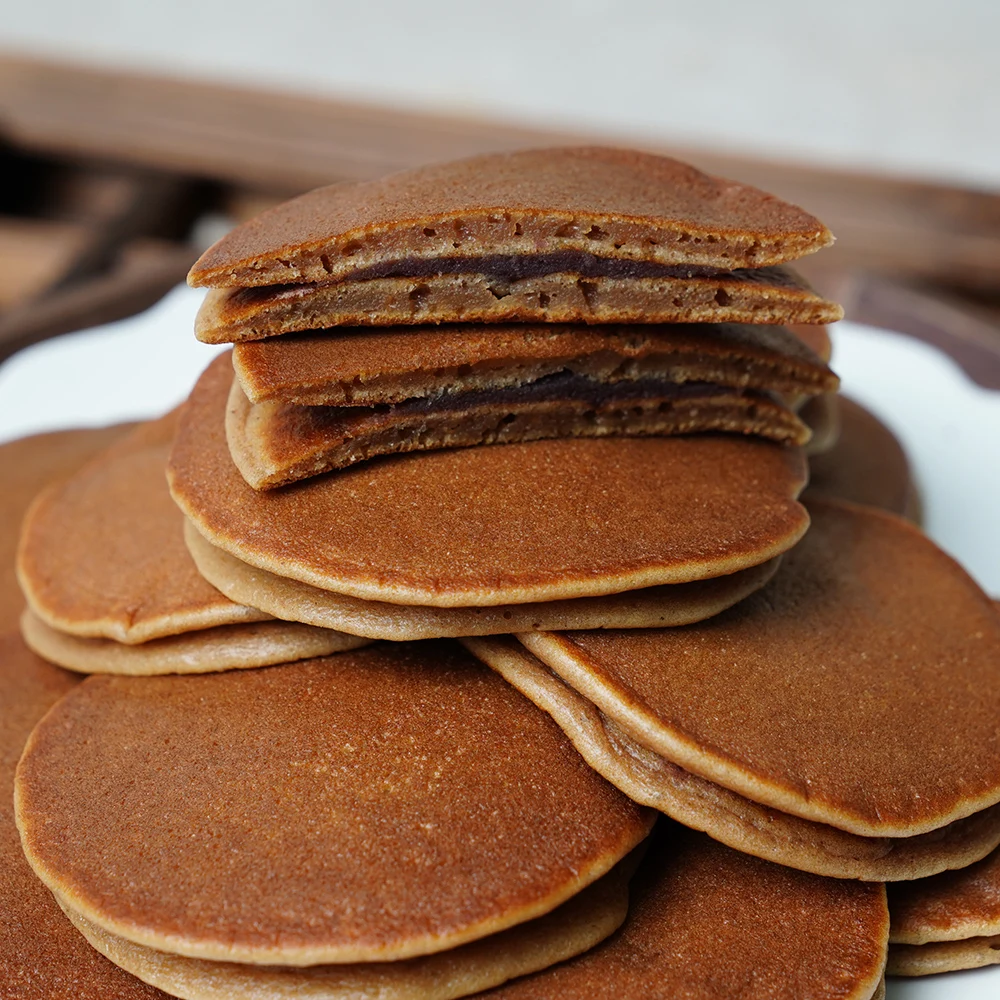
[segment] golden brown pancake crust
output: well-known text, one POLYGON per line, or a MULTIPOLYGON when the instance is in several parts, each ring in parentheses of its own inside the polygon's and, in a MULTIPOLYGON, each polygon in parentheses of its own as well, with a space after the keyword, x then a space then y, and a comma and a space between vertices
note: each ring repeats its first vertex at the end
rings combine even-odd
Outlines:
POLYGON ((680 629, 528 634, 519 637, 528 648, 643 745, 690 771, 762 804, 862 836, 906 837, 937 829, 1000 801, 1000 680, 995 666, 1000 658, 1000 623, 991 602, 955 562, 906 522, 871 508, 820 500, 810 506, 814 525, 766 588, 710 621, 680 629))
POLYGON ((890 944, 887 968, 888 975, 903 976, 922 976, 1000 964, 1000 935, 931 943, 923 945, 906 945, 890 944))
POLYGON ((679 382, 696 381, 794 394, 836 391, 838 380, 810 348, 783 327, 727 324, 614 325, 595 329, 587 326, 523 324, 486 327, 465 324, 445 327, 356 328, 316 332, 236 345, 233 355, 234 367, 244 392, 252 402, 276 401, 304 405, 354 406, 393 403, 446 391, 497 388, 520 384, 565 370, 609 382, 656 376, 679 382))
POLYGON ((810 484, 806 496, 828 496, 877 507, 913 518, 919 507, 906 456, 900 444, 891 431, 872 414, 857 403, 847 398, 838 397, 840 432, 837 442, 825 454, 811 456, 810 461, 810 484))
POLYGON ((693 829, 700 830, 743 853, 819 875, 878 882, 925 878, 948 869, 964 867, 982 859, 1000 844, 1000 804, 924 834, 903 838, 863 837, 769 808, 690 772, 640 744, 511 637, 463 638, 463 644, 556 720, 587 762, 635 801, 653 807, 693 829))
POLYGON ((454 643, 388 644, 277 668, 172 678, 89 677, 36 729, 18 769, 15 806, 25 850, 35 870, 70 907, 111 932, 142 944, 191 957, 289 965, 398 959, 445 950, 546 913, 607 871, 646 835, 652 814, 631 802, 587 766, 552 720, 454 643))
POLYGON ((668 157, 599 147, 568 147, 491 155, 410 170, 368 183, 324 187, 285 203, 236 228, 207 250, 190 271, 189 284, 201 286, 255 285, 336 279, 385 260, 580 251, 605 257, 732 268, 765 266, 801 257, 833 242, 830 233, 814 216, 751 187, 710 176, 668 157))
POLYGON ((25 520, 18 558, 18 574, 29 605, 37 616, 53 628, 79 636, 108 638, 132 644, 201 628, 262 620, 270 616, 231 602, 198 575, 183 542, 183 521, 171 500, 163 474, 175 424, 174 414, 138 428, 65 482, 52 487, 36 500, 25 520))
POLYGON ((70 474, 129 430, 134 425, 124 424, 103 428, 66 430, 31 436, 0 445, 0 562, 0 633, 15 629, 24 601, 15 573, 15 554, 25 511, 39 491, 52 482, 70 474))
POLYGON ((672 826, 660 844, 651 849, 632 886, 629 914, 621 930, 598 947, 571 961, 511 983, 485 995, 490 1000, 606 1000, 688 997, 704 1000, 800 1000, 868 1000, 877 992, 884 968, 888 923, 883 886, 825 879, 772 864, 735 852, 701 835, 672 826))
POLYGON ((187 958, 151 949, 109 934, 67 907, 67 915, 98 951, 141 978, 192 1000, 227 1000, 231 998, 264 1000, 446 1000, 475 993, 518 976, 539 970, 592 948, 620 926, 625 919, 628 901, 628 879, 636 864, 631 854, 608 873, 548 914, 445 952, 389 962, 314 966, 305 968, 269 967, 187 958))
MULTIPOLYGON (((0 992, 13 1000, 53 1000, 63 998, 86 1000, 166 1000, 166 995, 125 973, 94 951, 66 919, 48 890, 39 881, 24 858, 13 816, 12 794, 15 766, 30 732, 51 705, 76 685, 78 678, 47 663, 28 651, 17 634, 8 634, 0 639, 0 992)), ((69 454, 90 435, 73 440, 74 435, 64 440, 69 454)))
POLYGON ((189 523, 186 527, 186 540, 200 572, 231 599, 259 608, 289 621, 301 621, 327 629, 394 641, 493 634, 530 630, 568 628, 631 628, 670 627, 697 621, 722 611, 764 585, 776 570, 781 558, 727 576, 689 583, 630 591, 619 595, 488 607, 456 608, 417 607, 363 600, 326 591, 249 566, 206 541, 189 523))
POLYGON ((836 322, 844 315, 840 306, 817 295, 806 281, 787 267, 723 272, 710 276, 602 277, 586 278, 574 272, 559 272, 511 280, 486 273, 438 273, 416 277, 388 277, 305 284, 210 290, 196 316, 196 338, 207 343, 244 342, 300 331, 331 327, 458 323, 683 323, 808 324, 836 322))
POLYGON ((684 438, 558 440, 401 456, 366 464, 320 480, 260 495, 245 483, 230 458, 224 430, 225 405, 233 376, 227 358, 220 356, 202 376, 184 410, 168 471, 175 500, 207 540, 247 563, 325 589, 369 600, 448 607, 505 604, 599 595, 720 575, 765 562, 794 544, 806 528, 807 516, 794 499, 802 486, 803 460, 797 449, 726 435, 684 438))

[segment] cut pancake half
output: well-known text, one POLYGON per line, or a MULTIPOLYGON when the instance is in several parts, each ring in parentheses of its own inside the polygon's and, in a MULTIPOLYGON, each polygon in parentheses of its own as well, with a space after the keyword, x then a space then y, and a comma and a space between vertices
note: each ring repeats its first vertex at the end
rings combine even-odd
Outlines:
MULTIPOLYGON (((904 521, 867 508, 830 502, 812 504, 813 527, 766 588, 713 619, 683 629, 523 634, 520 641, 582 699, 607 716, 626 739, 618 753, 656 769, 658 759, 669 765, 664 780, 675 783, 677 768, 758 807, 760 814, 794 818, 871 845, 886 863, 839 874, 878 879, 915 878, 971 863, 989 852, 1000 838, 1000 760, 995 723, 1000 704, 995 665, 1000 647, 1000 623, 990 602, 961 568, 904 521)), ((793 856, 802 845, 792 844, 787 864, 805 864, 793 856)))
POLYGON ((620 931, 601 945, 573 960, 487 993, 488 1000, 613 1000, 678 997, 705 1000, 801 1000, 872 1000, 882 995, 888 921, 883 887, 821 878, 768 863, 731 850, 703 836, 672 825, 659 829, 631 887, 628 917, 620 931))
POLYGON ((247 603, 279 618, 375 639, 401 641, 432 638, 498 634, 534 630, 671 627, 698 621, 718 613, 762 587, 778 569, 779 559, 726 576, 701 581, 635 590, 618 595, 485 607, 455 608, 420 607, 364 600, 328 591, 247 565, 209 542, 188 521, 185 534, 190 553, 203 577, 236 602, 247 603))
POLYGON ((111 934, 147 947, 191 958, 265 966, 298 966, 393 961, 447 951, 550 913, 612 869, 646 837, 655 814, 633 803, 586 765, 552 720, 454 643, 390 644, 277 667, 171 678, 89 677, 34 730, 16 773, 15 808, 25 854, 35 871, 67 907, 111 934))
POLYGON ((768 561, 794 545, 806 530, 808 516, 795 499, 804 484, 804 462, 800 450, 742 436, 702 435, 671 438, 566 439, 392 456, 286 489, 257 493, 244 480, 230 457, 223 421, 233 373, 227 357, 220 357, 203 374, 184 409, 168 470, 173 497, 204 538, 247 564, 323 589, 371 601, 438 607, 483 607, 597 596, 730 574, 768 561))
POLYGON ((472 994, 569 959, 591 948, 614 932, 625 919, 628 900, 628 877, 635 865, 628 857, 607 874, 546 915, 447 951, 391 962, 332 964, 298 968, 260 966, 189 958, 146 947, 110 933, 67 907, 67 915, 95 949, 118 966, 184 1000, 230 1000, 235 997, 257 1000, 335 1000, 451 1000, 472 994))
POLYGON ((757 268, 796 259, 832 243, 832 235, 817 219, 796 207, 749 186, 710 176, 668 157, 599 147, 567 147, 498 154, 418 168, 366 183, 323 187, 283 204, 234 229, 204 253, 188 275, 191 285, 219 287, 341 280, 366 269, 412 261, 420 264, 498 256, 527 260, 550 254, 572 252, 592 258, 716 269, 757 268))
MULTIPOLYGON (((510 277, 511 260, 462 261, 462 268, 492 265, 492 271, 441 271, 417 276, 359 277, 337 281, 247 288, 210 289, 197 315, 194 329, 199 340, 208 343, 245 343, 295 332, 345 326, 460 323, 675 323, 826 324, 843 318, 842 307, 820 296, 790 268, 778 267, 694 275, 653 264, 654 275, 585 277, 579 270, 563 270, 526 277, 510 277)), ((541 266, 567 266, 561 261, 541 266)))

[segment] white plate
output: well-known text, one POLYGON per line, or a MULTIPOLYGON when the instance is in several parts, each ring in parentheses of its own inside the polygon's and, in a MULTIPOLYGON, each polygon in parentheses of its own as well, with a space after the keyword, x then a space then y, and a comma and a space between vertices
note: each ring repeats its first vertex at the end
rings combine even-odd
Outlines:
MULTIPOLYGON (((912 462, 924 505, 926 530, 937 542, 959 559, 986 590, 1000 596, 1000 519, 997 515, 1000 487, 1000 395, 976 386, 949 357, 907 336, 843 322, 834 329, 835 368, 842 378, 844 391, 876 413, 901 439, 912 462)), ((156 416, 183 400, 197 376, 220 349, 198 344, 190 331, 203 293, 180 286, 145 314, 50 341, 25 350, 0 367, 0 441, 40 431, 156 416)), ((890 980, 888 1000, 996 1000, 1000 995, 1000 967, 915 980, 890 980)))

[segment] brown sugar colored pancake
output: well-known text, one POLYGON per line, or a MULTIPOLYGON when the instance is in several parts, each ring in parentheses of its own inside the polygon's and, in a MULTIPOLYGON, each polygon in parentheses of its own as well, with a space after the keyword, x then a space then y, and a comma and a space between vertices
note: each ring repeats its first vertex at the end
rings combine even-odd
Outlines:
POLYGON ((617 595, 488 607, 450 608, 409 606, 364 600, 324 590, 253 567, 207 542, 189 523, 185 533, 190 552, 203 576, 233 600, 263 609, 276 617, 361 636, 395 641, 508 633, 515 631, 579 628, 640 628, 677 626, 708 618, 737 602, 764 585, 777 569, 781 558, 725 576, 689 583, 641 589, 617 595))
POLYGON ((791 268, 775 267, 694 275, 689 268, 604 262, 599 268, 580 259, 587 255, 551 255, 546 259, 529 259, 542 273, 524 275, 524 266, 497 257, 489 261, 432 262, 434 273, 425 273, 429 265, 404 262, 404 271, 420 271, 419 276, 372 277, 364 273, 339 281, 243 288, 210 289, 196 317, 195 333, 205 343, 249 342, 301 331, 335 327, 457 323, 581 323, 585 324, 666 323, 822 324, 843 318, 842 307, 821 297, 791 268), (489 267, 489 272, 463 269, 489 267))
MULTIPOLYGON (((813 527, 766 588, 710 621, 681 629, 520 635, 521 642, 581 696, 599 709, 625 736, 621 753, 649 754, 766 809, 861 838, 877 838, 876 848, 897 868, 875 878, 912 878, 957 866, 957 851, 965 865, 991 851, 1000 833, 992 807, 1000 798, 1000 768, 995 721, 1000 701, 995 665, 1000 642, 1000 623, 990 603, 960 567, 905 522, 865 507, 818 501, 811 507, 813 527), (925 851, 907 871, 890 857, 898 849, 925 851), (954 823, 963 823, 964 837, 956 840, 954 823)), ((790 845, 788 863, 796 864, 796 845, 790 845)), ((670 772, 661 781, 680 780, 670 772)))
POLYGON ((366 183, 323 187, 278 206, 231 231, 202 255, 189 274, 191 285, 218 287, 340 280, 364 269, 402 261, 424 262, 501 256, 515 258, 570 252, 597 258, 716 269, 757 268, 795 259, 832 243, 832 235, 815 217, 755 188, 714 177, 670 158, 631 151, 597 147, 566 147, 489 155, 410 170, 366 183))
POLYGON ((442 327, 358 328, 322 331, 236 345, 233 354, 234 368, 244 393, 252 403, 277 402, 311 406, 376 406, 447 393, 510 388, 565 372, 605 383, 655 378, 675 383, 699 382, 805 396, 837 390, 838 381, 823 361, 793 333, 781 327, 727 324, 617 325, 602 327, 527 324, 486 327, 466 324, 442 327))
POLYGON ((647 835, 653 813, 634 804, 587 766, 552 720, 454 643, 384 644, 334 657, 256 670, 170 678, 90 677, 34 730, 18 768, 14 803, 23 844, 32 867, 67 907, 112 934, 163 951, 206 960, 294 966, 395 960, 445 951, 548 913, 606 873, 647 835))
MULTIPOLYGON (((12 798, 15 766, 33 727, 57 700, 73 688, 79 679, 45 662, 28 650, 15 632, 0 638, 0 994, 13 1000, 54 1000, 59 997, 84 1000, 165 1000, 167 995, 124 972, 93 950, 65 917, 48 890, 35 876, 24 856, 14 819, 12 798)), ((71 454, 74 450, 73 440, 64 439, 71 454)))
POLYGON ((15 556, 23 516, 37 493, 50 483, 71 474, 87 461, 129 430, 134 425, 118 425, 104 428, 73 429, 30 436, 0 445, 0 545, 0 632, 16 629, 23 602, 15 571, 15 556))
POLYGON ((604 943, 573 960, 491 991, 483 1000, 621 1000, 625 998, 721 1000, 867 1000, 881 996, 888 923, 883 886, 826 879, 788 869, 732 851, 702 835, 674 827, 651 848, 631 887, 629 913, 622 928, 604 943))
POLYGON ((226 357, 220 357, 207 369, 186 404, 168 469, 173 497, 204 538, 250 565, 324 589, 367 600, 440 607, 490 606, 612 594, 645 587, 719 576, 764 563, 796 543, 809 523, 804 510, 794 499, 803 486, 803 460, 798 450, 754 439, 721 435, 677 438, 557 440, 390 457, 311 482, 260 495, 247 485, 230 459, 223 419, 233 373, 226 357))
POLYGON ((152 949, 111 934, 67 908, 67 916, 99 952, 137 976, 187 1000, 230 1000, 235 997, 257 1000, 285 1000, 293 995, 297 1000, 446 1000, 480 992, 514 977, 548 967, 588 950, 619 928, 627 915, 628 877, 636 867, 630 855, 609 872, 550 913, 448 951, 391 962, 332 964, 299 968, 258 966, 189 958, 152 949))
POLYGON ((851 399, 838 397, 840 432, 837 442, 825 454, 810 456, 810 483, 806 496, 828 496, 885 509, 918 521, 920 504, 904 450, 892 432, 871 413, 851 399))
POLYGON ((358 638, 329 630, 272 621, 267 613, 232 602, 200 577, 183 541, 183 518, 170 498, 164 471, 176 420, 172 416, 139 427, 69 479, 52 487, 36 501, 25 521, 19 557, 20 578, 32 612, 22 620, 24 637, 33 650, 64 667, 85 672, 149 674, 243 668, 332 653, 363 644, 358 638))
POLYGON ((801 446, 809 442, 811 430, 775 395, 696 382, 679 385, 654 379, 623 381, 608 385, 562 372, 519 387, 491 390, 476 390, 376 407, 299 406, 281 403, 250 403, 234 378, 226 413, 226 437, 232 458, 246 482, 256 490, 271 489, 363 463, 380 456, 553 439, 657 437, 714 432, 751 436, 785 445, 801 446))

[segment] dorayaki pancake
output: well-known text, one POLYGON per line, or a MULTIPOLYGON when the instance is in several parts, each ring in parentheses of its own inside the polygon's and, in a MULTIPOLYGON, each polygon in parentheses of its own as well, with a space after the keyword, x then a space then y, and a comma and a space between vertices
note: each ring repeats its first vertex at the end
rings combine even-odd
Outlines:
MULTIPOLYGON (((885 509, 918 521, 920 505, 905 453, 893 433, 872 414, 857 403, 847 398, 838 397, 840 433, 836 443, 824 454, 810 456, 810 481, 807 496, 830 496, 885 509)), ((808 414, 802 415, 808 421, 808 414)))
POLYGON ((203 576, 233 600, 263 609, 276 617, 376 639, 400 641, 430 638, 499 634, 517 631, 581 628, 640 628, 676 626, 702 620, 720 612, 763 586, 778 568, 780 558, 723 577, 635 590, 616 595, 487 607, 451 608, 408 606, 360 599, 324 590, 252 567, 209 543, 188 523, 184 534, 193 558, 203 576))
POLYGON ((619 725, 555 675, 544 663, 511 638, 466 638, 462 642, 559 723, 587 762, 635 800, 650 806, 745 853, 819 875, 879 882, 919 878, 950 868, 960 868, 980 860, 1000 842, 1000 806, 995 806, 931 832, 905 838, 863 837, 766 807, 682 768, 634 740, 619 725))
POLYGON ((91 948, 63 914, 50 893, 36 877, 24 857, 13 815, 12 794, 15 766, 32 728, 51 706, 74 686, 78 678, 46 663, 25 648, 17 634, 9 633, 0 639, 0 994, 13 1000, 165 1000, 166 995, 121 971, 91 948))
POLYGON ((343 326, 458 323, 691 323, 822 324, 842 319, 842 307, 821 297, 797 274, 786 266, 703 274, 684 267, 601 260, 585 254, 554 254, 532 260, 530 269, 508 258, 420 262, 404 261, 403 270, 420 276, 373 276, 373 268, 354 277, 335 281, 210 290, 196 316, 196 338, 207 343, 248 342, 305 330, 343 326))
POLYGON ((21 634, 29 647, 48 661, 78 672, 120 674, 144 676, 179 673, 201 673, 223 670, 252 668, 326 655, 366 645, 366 640, 325 628, 285 621, 262 621, 219 626, 160 638, 137 644, 124 644, 111 639, 79 637, 52 628, 26 608, 21 618, 21 634))
POLYGON ((672 438, 568 439, 392 456, 304 484, 260 494, 246 484, 230 457, 223 424, 232 375, 230 362, 222 355, 204 373, 185 406, 167 471, 174 498, 205 539, 250 565, 336 593, 390 603, 444 607, 490 606, 601 595, 722 575, 761 564, 795 544, 807 527, 807 514, 794 499, 803 486, 804 463, 799 450, 752 438, 719 435, 672 438))
POLYGON ((832 343, 827 326, 820 324, 791 324, 786 327, 794 334, 825 363, 830 363, 832 355, 832 343))
POLYGON ((830 244, 833 238, 825 226, 807 212, 746 185, 711 176, 670 158, 638 152, 598 147, 568 147, 488 155, 413 169, 370 182, 321 188, 278 206, 231 231, 202 255, 188 276, 191 285, 218 287, 340 280, 378 266, 497 257, 523 259, 571 251, 592 258, 716 269, 757 268, 793 260, 830 244))
POLYGON ((345 407, 400 403, 406 400, 474 390, 495 390, 519 386, 565 372, 605 383, 655 378, 674 383, 699 382, 799 395, 813 395, 837 390, 838 380, 816 353, 795 334, 781 327, 728 324, 614 325, 598 328, 579 325, 537 324, 482 326, 465 324, 445 327, 329 330, 237 345, 233 352, 234 370, 249 401, 345 407))
POLYGON ((509 979, 543 969, 586 951, 620 927, 626 916, 628 893, 627 879, 635 867, 631 854, 606 874, 548 914, 444 952, 397 961, 314 966, 302 968, 261 966, 188 958, 152 949, 109 933, 68 908, 67 915, 98 951, 139 977, 187 1000, 288 1000, 291 996, 299 1000, 449 1000, 484 990, 509 979))
MULTIPOLYGON (((1000 648, 1000 623, 990 602, 961 568, 906 522, 870 508, 819 500, 812 505, 813 529, 785 558, 780 572, 763 590, 709 621, 679 629, 521 634, 521 642, 577 692, 603 712, 637 747, 761 806, 863 838, 898 838, 912 852, 912 837, 925 835, 943 851, 902 873, 884 872, 874 878, 911 878, 958 866, 948 854, 957 848, 966 864, 987 854, 1000 838, 997 810, 986 811, 1000 799, 1000 676, 995 669, 1000 648), (949 825, 967 818, 980 828, 977 853, 955 839, 949 825)), ((787 864, 801 864, 792 843, 787 864)))
POLYGON ((804 449, 811 462, 814 457, 829 452, 838 441, 841 431, 839 396, 835 393, 826 393, 821 395, 808 398, 798 410, 799 416, 809 428, 810 436, 804 449))
POLYGON ((380 645, 362 651, 259 670, 164 678, 90 677, 35 728, 18 768, 14 802, 23 845, 34 870, 66 906, 110 933, 145 946, 193 958, 291 966, 395 960, 444 951, 548 913, 611 869, 648 834, 653 813, 636 805, 588 767, 552 720, 453 642, 380 645))
POLYGON ((85 672, 151 674, 253 667, 336 652, 361 645, 357 637, 322 629, 273 621, 268 613, 232 602, 200 577, 182 538, 184 520, 170 498, 164 471, 176 420, 174 415, 141 426, 67 480, 50 488, 36 500, 25 520, 19 555, 19 576, 32 613, 21 621, 30 648, 64 667, 85 672))
POLYGON ((31 436, 0 445, 0 633, 16 629, 23 602, 15 571, 15 555, 24 513, 38 492, 50 483, 73 473, 88 460, 130 429, 132 425, 119 425, 105 428, 66 430, 31 436))
POLYGON ((890 945, 887 967, 887 974, 898 976, 924 976, 1000 964, 1000 934, 984 937, 975 937, 961 940, 930 943, 923 945, 890 945))
POLYGON ((554 968, 508 984, 486 995, 489 1000, 672 1000, 868 1000, 881 995, 888 923, 883 886, 825 879, 772 864, 732 851, 702 835, 671 826, 666 836, 652 847, 632 884, 628 917, 619 932, 590 952, 554 968))
POLYGON ((303 406, 276 402, 250 403, 234 377, 226 413, 226 436, 231 456, 245 481, 256 490, 270 489, 363 463, 377 457, 452 448, 576 438, 657 437, 715 432, 752 436, 785 445, 802 446, 810 440, 811 431, 787 405, 773 394, 696 382, 677 384, 651 378, 606 384, 563 372, 517 387, 446 394, 382 406, 303 406))

